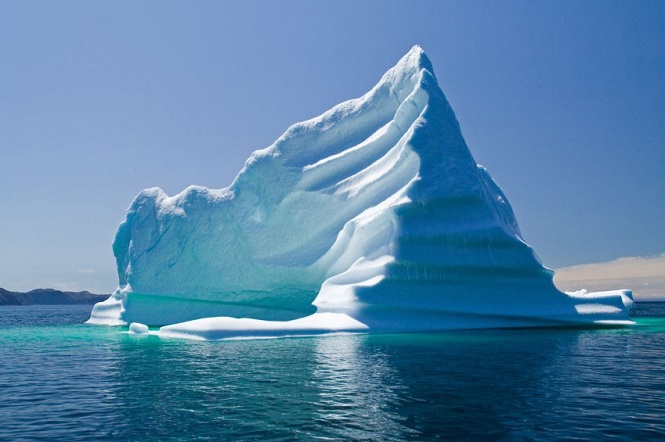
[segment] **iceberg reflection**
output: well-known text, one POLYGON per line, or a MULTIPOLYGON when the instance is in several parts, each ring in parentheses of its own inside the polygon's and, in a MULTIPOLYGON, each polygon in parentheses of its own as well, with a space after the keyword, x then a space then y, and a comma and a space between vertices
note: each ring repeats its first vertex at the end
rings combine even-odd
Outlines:
POLYGON ((401 383, 400 376, 390 365, 386 355, 380 351, 367 351, 365 344, 367 336, 349 336, 318 338, 314 355, 316 363, 314 367, 312 379, 317 385, 318 397, 315 421, 322 426, 329 426, 332 436, 346 440, 365 440, 374 438, 377 434, 391 435, 400 439, 410 434, 418 433, 404 424, 406 418, 398 412, 401 398, 408 393, 401 383))

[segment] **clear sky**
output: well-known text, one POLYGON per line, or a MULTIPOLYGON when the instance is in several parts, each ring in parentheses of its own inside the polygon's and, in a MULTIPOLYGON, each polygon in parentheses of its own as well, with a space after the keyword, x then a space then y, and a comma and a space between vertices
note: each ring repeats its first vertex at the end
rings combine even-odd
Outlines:
POLYGON ((478 163, 485 165, 512 202, 525 237, 547 266, 554 267, 665 253, 665 1, 357 1, 136 1, 5 1, 0 2, 0 287, 18 291, 44 287, 112 292, 117 283, 111 245, 116 227, 134 196, 143 188, 158 186, 173 195, 193 183, 217 189, 229 185, 252 151, 269 145, 292 123, 314 117, 339 102, 362 95, 415 43, 422 46, 432 61, 440 83, 456 113, 469 146, 478 163))

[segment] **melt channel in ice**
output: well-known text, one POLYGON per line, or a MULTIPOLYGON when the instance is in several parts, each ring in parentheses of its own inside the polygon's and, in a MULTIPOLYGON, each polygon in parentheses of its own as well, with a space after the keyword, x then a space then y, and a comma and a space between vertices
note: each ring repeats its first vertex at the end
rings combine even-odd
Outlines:
POLYGON ((215 190, 194 186, 173 197, 156 188, 144 190, 136 197, 116 233, 113 246, 119 277, 119 287, 108 300, 94 306, 89 323, 119 325, 134 323, 133 331, 147 332, 141 324, 160 326, 159 335, 206 339, 354 331, 423 331, 478 328, 547 326, 577 324, 630 324, 631 291, 562 294, 553 284, 553 272, 544 267, 523 239, 506 196, 482 166, 478 166, 467 148, 455 116, 437 82, 430 61, 419 46, 410 50, 365 96, 339 104, 317 118, 291 126, 273 145, 253 153, 229 188, 215 190))

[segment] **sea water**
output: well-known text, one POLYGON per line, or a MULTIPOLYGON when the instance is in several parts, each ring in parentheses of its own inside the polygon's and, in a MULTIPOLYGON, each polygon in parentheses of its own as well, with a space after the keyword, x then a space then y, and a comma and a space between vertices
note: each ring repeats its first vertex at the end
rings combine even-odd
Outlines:
POLYGON ((559 329, 478 331, 425 334, 321 336, 317 337, 209 342, 161 339, 154 336, 129 335, 125 329, 81 324, 89 317, 90 306, 42 306, 0 307, 0 440, 373 440, 377 441, 455 439, 496 440, 662 440, 665 436, 665 303, 638 304, 633 311, 637 326, 619 329, 559 329))

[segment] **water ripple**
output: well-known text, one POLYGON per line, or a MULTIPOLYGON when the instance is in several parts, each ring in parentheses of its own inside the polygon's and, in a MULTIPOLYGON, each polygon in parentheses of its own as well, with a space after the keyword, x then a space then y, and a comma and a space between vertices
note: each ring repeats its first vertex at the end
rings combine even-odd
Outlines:
POLYGON ((665 346, 665 305, 648 307, 636 328, 619 330, 534 330, 463 332, 422 335, 356 335, 294 339, 212 342, 192 342, 126 335, 120 329, 79 325, 87 315, 85 308, 0 308, 0 440, 309 440, 426 440, 449 439, 499 440, 567 440, 574 439, 631 440, 662 440, 665 436, 665 368, 662 350, 665 346))

